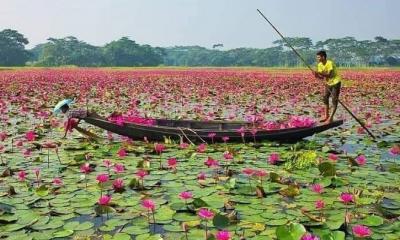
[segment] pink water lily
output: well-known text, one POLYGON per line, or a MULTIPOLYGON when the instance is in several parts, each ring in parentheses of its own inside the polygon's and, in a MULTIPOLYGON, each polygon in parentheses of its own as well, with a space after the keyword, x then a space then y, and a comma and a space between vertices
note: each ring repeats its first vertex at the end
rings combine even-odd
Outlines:
POLYGON ((31 156, 32 155, 32 151, 29 149, 24 149, 23 152, 23 156, 26 158, 31 156))
POLYGON ((348 193, 341 193, 340 198, 339 196, 339 200, 345 204, 350 204, 348 203, 354 202, 354 198, 352 194, 348 193))
POLYGON ((209 220, 213 219, 214 215, 215 214, 211 211, 205 208, 201 208, 198 213, 199 217, 202 219, 209 220))
POLYGON ((19 181, 25 181, 26 179, 26 177, 27 173, 23 170, 22 170, 18 172, 18 177, 19 181))
POLYGON ((7 137, 7 134, 4 132, 0 132, 0 141, 4 141, 7 137))
POLYGON ((113 182, 113 186, 114 190, 119 190, 124 188, 124 183, 123 179, 119 178, 115 179, 113 182))
POLYGON ((227 231, 218 231, 215 237, 216 237, 216 240, 231 240, 231 234, 227 231))
POLYGON ((119 149, 117 153, 118 157, 123 158, 127 156, 128 155, 125 149, 124 148, 120 148, 122 149, 119 149))
POLYGON ((218 161, 212 158, 213 157, 208 157, 204 163, 206 166, 210 168, 211 167, 218 167, 219 165, 218 161))
POLYGON ((111 196, 107 195, 104 195, 100 197, 98 201, 98 204, 104 206, 110 205, 109 204, 111 200, 111 196))
POLYGON ((317 238, 319 237, 313 235, 309 233, 305 233, 302 237, 301 240, 320 240, 320 238, 317 238))
POLYGON ((225 151, 223 154, 223 156, 225 160, 232 160, 234 158, 232 153, 228 151, 225 151))
POLYGON ((190 145, 187 143, 182 143, 178 146, 182 149, 185 149, 189 147, 190 145))
POLYGON ((138 170, 136 174, 136 176, 140 178, 140 179, 144 179, 144 176, 145 178, 148 174, 149 173, 145 170, 141 170, 143 169, 139 170, 138 170))
POLYGON ((249 177, 253 175, 255 172, 255 170, 250 168, 246 168, 242 170, 243 173, 249 177))
POLYGON ((336 154, 330 153, 328 155, 328 159, 333 161, 337 161, 338 160, 338 156, 336 154))
POLYGON ((389 153, 393 156, 395 156, 400 155, 400 145, 395 145, 389 149, 389 153))
POLYGON ((163 144, 157 143, 155 143, 154 146, 154 148, 157 154, 162 154, 162 153, 166 148, 163 144))
POLYGON ((142 207, 148 210, 149 211, 153 212, 155 209, 155 204, 153 200, 150 199, 146 199, 142 201, 142 207))
POLYGON ((63 183, 61 179, 62 178, 54 178, 53 181, 53 185, 58 186, 64 185, 63 184, 63 183))
POLYGON ((36 136, 34 131, 28 131, 27 133, 26 131, 25 138, 29 141, 35 141, 36 137, 36 136))
POLYGON ((268 159, 269 164, 274 165, 280 160, 280 155, 277 153, 271 153, 271 154, 268 159))
POLYGON ((200 144, 197 148, 197 152, 202 153, 204 153, 206 151, 207 147, 205 143, 200 144))
POLYGON ((179 195, 179 198, 186 201, 187 200, 193 198, 193 194, 191 192, 185 191, 183 193, 182 191, 179 195))
POLYGON ((82 173, 87 174, 91 172, 91 169, 89 163, 85 163, 81 165, 80 170, 82 173))
POLYGON ((358 165, 362 166, 365 165, 367 160, 365 156, 364 155, 360 155, 356 157, 355 161, 356 161, 358 165))
POLYGON ((243 138, 245 135, 246 130, 242 125, 242 127, 236 130, 241 136, 243 138))
POLYGON ((310 187, 312 191, 316 193, 321 194, 324 192, 324 187, 320 184, 312 184, 314 185, 310 185, 312 186, 310 187))
POLYGON ((120 163, 116 163, 114 166, 113 171, 114 169, 114 172, 118 174, 119 173, 123 173, 125 171, 125 167, 124 165, 120 163))
POLYGON ((325 202, 322 200, 320 199, 315 202, 315 207, 317 210, 321 210, 321 209, 325 208, 325 202))
POLYGON ((108 174, 104 173, 97 175, 96 180, 100 183, 104 183, 108 181, 109 179, 109 178, 108 174))
POLYGON ((355 236, 359 238, 366 238, 372 235, 372 231, 366 226, 362 225, 356 225, 352 227, 352 231, 355 236))
POLYGON ((105 159, 103 160, 103 164, 106 168, 110 168, 112 165, 112 161, 109 159, 105 159))
POLYGON ((263 178, 269 174, 264 170, 254 170, 254 171, 253 175, 259 177, 260 179, 263 178))
POLYGON ((168 167, 172 169, 176 169, 177 165, 177 159, 175 158, 169 158, 167 161, 168 167))
POLYGON ((206 174, 203 172, 202 172, 198 174, 197 177, 198 180, 205 180, 206 178, 206 174))

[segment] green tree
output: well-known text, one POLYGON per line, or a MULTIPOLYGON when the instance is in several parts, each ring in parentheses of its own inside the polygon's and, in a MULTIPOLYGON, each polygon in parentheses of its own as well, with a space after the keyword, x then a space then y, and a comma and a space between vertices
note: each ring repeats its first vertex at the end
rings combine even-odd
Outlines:
POLYGON ((123 37, 120 39, 112 42, 108 44, 103 48, 103 52, 106 60, 106 64, 110 66, 156 66, 162 63, 162 51, 159 49, 153 49, 150 45, 145 45, 141 46, 134 41, 129 39, 128 37, 123 37))
POLYGON ((93 46, 89 44, 79 40, 72 36, 60 39, 49 38, 47 43, 43 46, 43 50, 39 57, 38 61, 35 65, 42 66, 53 66, 72 65, 88 67, 98 66, 102 66, 104 62, 101 50, 99 47, 93 46))
POLYGON ((25 45, 29 43, 28 39, 21 34, 15 30, 10 29, 6 29, 0 32, 0 66, 23 66, 30 57, 30 53, 25 49, 25 45))

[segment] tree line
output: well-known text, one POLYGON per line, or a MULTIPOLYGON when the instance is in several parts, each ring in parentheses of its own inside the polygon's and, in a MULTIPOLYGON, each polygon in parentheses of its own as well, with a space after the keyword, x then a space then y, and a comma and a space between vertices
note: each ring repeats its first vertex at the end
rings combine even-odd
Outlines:
MULTIPOLYGON (((63 38, 49 38, 46 43, 40 44, 31 49, 26 49, 29 40, 16 30, 6 29, 0 32, 0 66, 66 66, 71 65, 85 67, 126 66, 217 66, 221 67, 234 66, 292 67, 304 65, 282 40, 274 41, 272 47, 262 49, 252 48, 239 48, 228 50, 210 49, 198 46, 179 46, 163 48, 139 44, 125 36, 102 46, 94 46, 71 36, 63 38)), ((315 63, 315 54, 318 50, 325 49, 330 57, 334 59, 339 66, 351 67, 358 66, 400 66, 400 40, 391 40, 377 35, 373 40, 358 40, 353 37, 347 37, 314 42, 308 37, 292 37, 287 39, 294 48, 299 51, 309 65, 315 63)))

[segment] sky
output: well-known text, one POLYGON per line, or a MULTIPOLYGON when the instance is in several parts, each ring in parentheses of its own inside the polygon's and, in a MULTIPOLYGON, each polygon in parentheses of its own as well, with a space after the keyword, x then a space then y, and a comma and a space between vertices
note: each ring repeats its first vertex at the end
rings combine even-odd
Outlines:
POLYGON ((376 36, 382 36, 389 39, 400 39, 400 0, 239 0, 0 0, 0 31, 7 28, 16 29, 30 40, 28 48, 45 42, 48 37, 61 38, 68 36, 74 36, 81 40, 97 46, 102 46, 111 41, 127 36, 138 43, 163 47, 196 45, 211 48, 213 44, 222 43, 225 49, 244 47, 265 48, 272 46, 272 42, 280 38, 261 16, 257 13, 256 9, 260 9, 269 19, 285 36, 294 37, 309 37, 314 41, 353 36, 359 40, 371 40, 376 36))

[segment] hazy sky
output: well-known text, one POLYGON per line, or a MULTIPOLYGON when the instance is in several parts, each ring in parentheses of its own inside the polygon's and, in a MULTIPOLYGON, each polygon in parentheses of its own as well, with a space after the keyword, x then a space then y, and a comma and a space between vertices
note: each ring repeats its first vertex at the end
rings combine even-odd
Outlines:
POLYGON ((400 39, 400 0, 244 0, 0 0, 0 30, 7 28, 15 29, 24 34, 30 41, 29 47, 45 42, 48 37, 59 38, 72 35, 91 44, 99 46, 123 36, 127 36, 139 43, 155 46, 196 45, 210 47, 216 43, 223 43, 226 49, 241 47, 254 47, 263 48, 271 46, 272 41, 279 39, 277 35, 256 12, 257 7, 287 36, 302 36, 311 37, 314 41, 347 36, 353 36, 359 39, 372 39, 376 36, 380 35, 390 39, 400 39))

